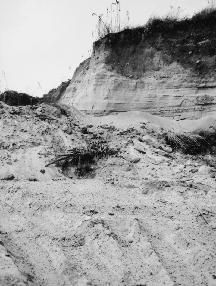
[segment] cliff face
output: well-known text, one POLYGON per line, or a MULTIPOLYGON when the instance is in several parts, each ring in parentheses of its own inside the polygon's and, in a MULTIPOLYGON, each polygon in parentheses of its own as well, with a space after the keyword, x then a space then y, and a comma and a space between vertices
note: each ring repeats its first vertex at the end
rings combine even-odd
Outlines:
POLYGON ((216 24, 216 11, 209 13, 196 15, 192 19, 180 21, 162 20, 154 20, 145 27, 125 31, 115 34, 111 34, 95 43, 92 57, 81 64, 77 69, 72 80, 60 97, 60 102, 74 106, 80 110, 99 113, 106 112, 136 110, 142 110, 166 116, 180 116, 184 118, 198 118, 208 113, 216 110, 216 33, 214 28, 216 24))

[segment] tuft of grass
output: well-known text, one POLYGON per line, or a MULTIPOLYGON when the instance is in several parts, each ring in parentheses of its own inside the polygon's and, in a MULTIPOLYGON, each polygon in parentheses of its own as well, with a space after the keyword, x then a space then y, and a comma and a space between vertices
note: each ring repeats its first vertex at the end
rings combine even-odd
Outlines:
POLYGON ((168 132, 164 134, 164 138, 167 145, 168 144, 173 150, 180 151, 186 154, 195 155, 202 154, 211 153, 215 152, 216 140, 216 132, 204 131, 200 131, 196 133, 198 134, 190 133, 180 133, 168 132))
POLYGON ((176 150, 181 151, 186 154, 195 155, 199 154, 206 153, 210 148, 208 141, 202 136, 198 135, 199 134, 181 133, 177 134, 173 132, 167 132, 165 135, 165 140, 168 145, 172 147, 173 150, 176 150))

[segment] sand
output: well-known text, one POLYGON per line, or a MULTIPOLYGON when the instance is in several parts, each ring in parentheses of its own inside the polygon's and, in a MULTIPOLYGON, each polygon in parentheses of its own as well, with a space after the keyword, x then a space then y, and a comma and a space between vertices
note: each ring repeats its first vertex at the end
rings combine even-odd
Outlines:
MULTIPOLYGON (((98 163, 95 176, 91 178, 66 178, 56 166, 44 167, 51 158, 56 146, 64 145, 80 140, 79 130, 70 135, 62 131, 64 118, 53 123, 37 121, 36 125, 40 131, 44 123, 46 128, 52 128, 49 132, 35 134, 33 144, 28 140, 33 131, 25 132, 27 137, 19 136, 23 125, 16 125, 15 138, 8 130, 14 120, 13 116, 1 129, 5 144, 10 144, 0 151, 2 167, 9 166, 14 178, 10 180, 0 180, 0 286, 25 285, 59 286, 76 285, 136 285, 161 286, 177 285, 192 286, 203 285, 216 286, 216 192, 215 169, 207 165, 202 158, 171 152, 166 152, 148 143, 139 141, 147 130, 140 127, 138 118, 133 130, 129 131, 125 115, 117 115, 122 120, 116 120, 115 116, 94 118, 94 128, 101 131, 97 125, 113 122, 118 129, 112 135, 116 142, 122 142, 120 156, 101 159, 98 163), (10 143, 18 143, 21 137, 23 142, 17 149, 11 149, 10 143), (51 140, 57 135, 64 139, 60 145, 59 141, 51 140), (38 139, 38 146, 33 146, 38 139), (137 157, 136 163, 131 162, 137 157), (4 153, 12 155, 8 157, 4 153)), ((151 120, 149 115, 146 124, 163 127, 167 120, 155 118, 151 120)), ((153 141, 158 139, 154 136, 153 141)))

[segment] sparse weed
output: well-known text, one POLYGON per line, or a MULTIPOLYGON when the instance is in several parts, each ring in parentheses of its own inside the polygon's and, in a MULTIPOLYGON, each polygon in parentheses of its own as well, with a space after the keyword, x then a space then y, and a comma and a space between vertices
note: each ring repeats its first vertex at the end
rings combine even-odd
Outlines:
POLYGON ((173 150, 182 151, 183 153, 193 155, 204 154, 212 151, 215 145, 215 141, 216 135, 215 133, 205 132, 200 132, 196 134, 190 133, 181 133, 167 132, 164 137, 167 144, 171 146, 173 150))
POLYGON ((96 40, 102 39, 103 38, 107 35, 113 33, 117 33, 124 29, 129 28, 130 16, 129 11, 126 11, 126 15, 122 17, 121 12, 121 4, 119 0, 114 0, 116 1, 111 3, 110 8, 107 8, 106 13, 106 15, 100 14, 92 13, 92 16, 96 16, 98 20, 97 22, 96 29, 96 40))

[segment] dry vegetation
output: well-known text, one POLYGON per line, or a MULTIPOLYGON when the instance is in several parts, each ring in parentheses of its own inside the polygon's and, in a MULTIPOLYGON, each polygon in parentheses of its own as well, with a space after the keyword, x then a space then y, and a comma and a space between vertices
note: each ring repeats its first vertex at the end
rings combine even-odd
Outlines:
POLYGON ((202 154, 211 153, 215 154, 216 142, 216 134, 215 130, 213 131, 205 131, 201 130, 203 131, 199 131, 192 133, 180 133, 168 132, 164 134, 165 142, 172 147, 173 150, 180 151, 186 154, 195 155, 202 154))
POLYGON ((64 154, 57 155, 55 159, 45 166, 47 167, 53 164, 55 164, 63 169, 63 170, 69 167, 75 167, 75 174, 79 177, 85 176, 94 171, 94 167, 97 163, 99 159, 104 158, 115 155, 119 152, 119 148, 114 148, 109 145, 108 141, 100 137, 96 139, 90 139, 86 140, 86 144, 82 146, 75 147, 69 150, 64 154))

